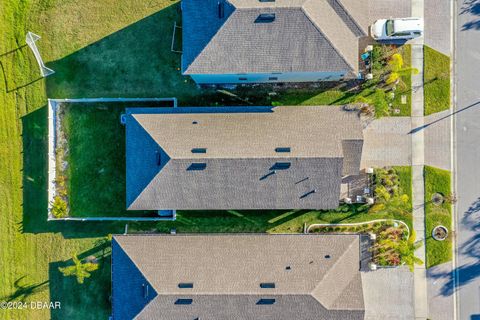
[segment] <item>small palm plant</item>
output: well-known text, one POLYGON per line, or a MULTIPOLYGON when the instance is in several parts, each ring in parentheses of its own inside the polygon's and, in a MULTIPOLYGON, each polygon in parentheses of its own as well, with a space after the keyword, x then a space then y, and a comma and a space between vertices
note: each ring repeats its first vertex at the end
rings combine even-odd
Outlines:
POLYGON ((401 262, 409 266, 411 272, 412 271, 413 273, 414 266, 415 264, 419 265, 423 264, 423 261, 415 255, 415 251, 422 246, 421 242, 416 242, 415 243, 414 238, 410 237, 410 239, 401 241, 400 242, 398 246, 398 250, 400 254, 401 260, 401 262))
POLYGON ((97 270, 99 266, 95 263, 89 262, 82 262, 77 256, 75 252, 72 257, 74 264, 73 266, 59 267, 59 271, 65 276, 75 276, 79 284, 83 284, 85 278, 89 278, 91 276, 90 272, 97 270))
POLYGON ((402 55, 398 53, 394 53, 391 57, 388 63, 390 67, 390 73, 386 81, 387 85, 397 84, 397 83, 405 87, 405 83, 401 80, 403 76, 414 74, 418 74, 419 70, 415 68, 410 67, 406 68, 404 67, 404 63, 402 55))

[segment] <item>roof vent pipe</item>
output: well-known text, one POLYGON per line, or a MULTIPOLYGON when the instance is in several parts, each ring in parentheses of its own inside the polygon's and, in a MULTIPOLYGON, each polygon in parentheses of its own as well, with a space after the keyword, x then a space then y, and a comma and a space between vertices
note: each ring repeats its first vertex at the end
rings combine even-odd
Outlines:
POLYGON ((219 19, 225 18, 224 17, 224 3, 219 1, 218 4, 218 15, 219 19))

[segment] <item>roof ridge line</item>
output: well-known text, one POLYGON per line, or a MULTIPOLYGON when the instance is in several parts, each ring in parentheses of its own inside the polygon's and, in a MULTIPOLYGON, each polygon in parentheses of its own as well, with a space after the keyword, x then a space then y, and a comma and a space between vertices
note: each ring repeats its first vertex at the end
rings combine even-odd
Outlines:
MULTIPOLYGON (((324 37, 324 38, 331 46, 334 50, 342 59, 352 70, 350 71, 353 71, 357 69, 349 63, 345 57, 338 49, 330 40, 321 29, 314 21, 310 15, 308 14, 308 10, 305 9, 304 6, 307 3, 314 0, 307 0, 301 7, 302 12, 306 15, 308 19, 314 26, 324 37)), ((327 4, 331 7, 333 11, 335 11, 334 9, 329 2, 327 4)), ((349 29, 347 25, 346 28, 351 32, 350 27, 349 29)), ((355 36, 354 34, 355 38, 359 38, 355 36)))
MULTIPOLYGON (((332 6, 331 2, 335 2, 338 6, 342 8, 343 12, 347 15, 353 24, 363 33, 365 33, 365 32, 362 27, 361 27, 350 13, 341 2, 342 1, 334 0, 328 0, 330 5, 331 6, 332 6)), ((335 8, 332 7, 334 10, 335 12, 335 8)), ((366 34, 363 35, 366 36, 366 34)), ((310 0, 306 0, 308 1, 310 0)))
MULTIPOLYGON (((343 295, 349 286, 355 281, 357 277, 360 277, 360 281, 362 281, 361 279, 361 275, 359 274, 354 276, 353 276, 343 289, 341 292, 333 302, 332 304, 335 305, 335 303, 341 299, 343 295)), ((352 307, 346 308, 342 307, 342 309, 347 310, 361 310, 363 309, 353 308, 352 307)), ((363 293, 362 291, 362 295, 363 297, 363 293)))
MULTIPOLYGON (((340 260, 345 256, 345 254, 351 250, 356 241, 352 241, 345 250, 344 249, 342 253, 340 256, 324 274, 322 278, 312 290, 310 293, 310 295, 327 309, 329 310, 331 309, 327 306, 314 295, 314 292, 320 285, 330 273, 330 269, 331 270, 338 265, 340 260)), ((354 278, 354 274, 353 273, 350 279, 344 287, 341 292, 343 292, 346 286, 351 283, 352 279, 354 278)), ((338 299, 338 295, 335 300, 338 299)), ((358 242, 359 240, 359 235, 358 238, 358 242)))

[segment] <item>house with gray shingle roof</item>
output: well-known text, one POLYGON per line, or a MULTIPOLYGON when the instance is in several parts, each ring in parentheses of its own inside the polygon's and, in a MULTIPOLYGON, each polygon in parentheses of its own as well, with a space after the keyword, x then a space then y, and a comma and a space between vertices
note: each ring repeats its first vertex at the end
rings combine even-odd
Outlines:
POLYGON ((261 209, 329 209, 338 207, 342 177, 359 174, 363 140, 361 123, 357 112, 345 110, 337 106, 282 106, 278 107, 226 107, 132 108, 126 110, 126 205, 128 210, 144 210, 261 209))
POLYGON ((347 0, 181 0, 183 32, 182 74, 191 76, 196 83, 249 83, 272 82, 308 82, 358 77, 359 69, 359 44, 359 38, 366 36, 367 4, 347 0), (348 9, 355 11, 352 15, 348 9))
POLYGON ((112 243, 112 310, 113 320, 133 319, 178 320, 206 319, 211 320, 239 319, 246 320, 357 320, 364 319, 365 311, 363 288, 360 267, 360 235, 226 235, 216 234, 212 235, 138 235, 114 236, 112 243))

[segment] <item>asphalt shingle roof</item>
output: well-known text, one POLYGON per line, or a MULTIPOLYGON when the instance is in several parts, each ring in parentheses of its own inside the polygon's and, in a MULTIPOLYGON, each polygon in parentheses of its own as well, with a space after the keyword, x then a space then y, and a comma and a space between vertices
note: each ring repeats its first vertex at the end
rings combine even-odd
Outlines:
MULTIPOLYGON (((362 284, 359 269, 359 235, 220 235, 164 235, 114 236, 113 256, 117 258, 119 250, 126 254, 156 294, 137 315, 135 319, 196 319, 267 319, 271 320, 350 319, 363 319, 364 311, 362 284), (191 304, 185 305, 174 304, 177 299, 192 299, 191 304), (259 305, 260 299, 276 299, 272 305, 259 305), (259 283, 275 283, 275 288, 261 288, 259 283), (193 288, 180 288, 179 283, 191 283, 193 288)), ((114 311, 123 308, 131 302, 143 299, 139 281, 124 272, 126 266, 117 264, 115 259, 112 267, 114 320, 126 319, 114 311)))
POLYGON ((344 111, 339 106, 302 106, 298 107, 255 107, 241 108, 233 107, 128 109, 126 128, 127 174, 127 208, 133 210, 190 209, 286 209, 299 208, 312 209, 324 209, 337 207, 342 176, 359 173, 361 153, 363 143, 362 128, 357 113, 344 111), (278 148, 289 148, 287 152, 279 152, 278 148))
POLYGON ((193 0, 182 0, 183 27, 183 45, 182 68, 184 74, 218 74, 292 72, 336 72, 349 71, 356 74, 358 70, 358 36, 352 28, 352 20, 350 16, 339 11, 337 6, 332 6, 329 0, 279 0, 271 2, 229 0, 207 0, 203 1, 193 0), (263 14, 275 14, 274 20, 267 23, 258 23, 258 17, 263 14), (219 6, 223 6, 224 16, 219 18, 219 6))

